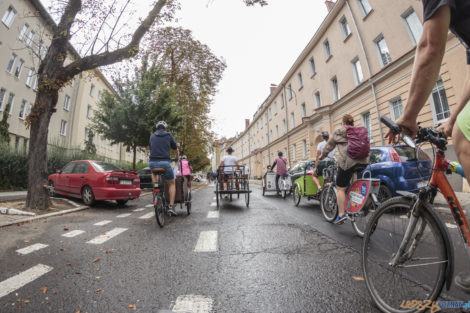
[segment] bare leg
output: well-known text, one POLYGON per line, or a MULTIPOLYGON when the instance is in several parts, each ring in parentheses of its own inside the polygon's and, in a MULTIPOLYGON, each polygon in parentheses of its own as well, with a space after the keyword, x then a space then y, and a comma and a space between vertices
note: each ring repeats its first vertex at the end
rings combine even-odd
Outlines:
POLYGON ((315 183, 318 187, 318 189, 321 189, 322 187, 319 180, 318 176, 314 175, 312 177, 315 183))
POLYGON ((170 206, 173 206, 174 204, 176 191, 175 184, 175 179, 171 180, 167 180, 168 185, 169 189, 170 201, 170 206))
POLYGON ((338 187, 337 185, 337 201, 338 205, 339 215, 343 215, 345 212, 345 205, 346 199, 345 201, 346 195, 346 187, 338 187))
POLYGON ((153 183, 157 183, 158 181, 158 175, 157 175, 153 173, 152 174, 152 181, 153 183))
POLYGON ((459 161, 462 166, 464 172, 470 185, 470 143, 465 136, 461 131, 456 123, 453 130, 452 138, 454 142, 454 147, 459 161))

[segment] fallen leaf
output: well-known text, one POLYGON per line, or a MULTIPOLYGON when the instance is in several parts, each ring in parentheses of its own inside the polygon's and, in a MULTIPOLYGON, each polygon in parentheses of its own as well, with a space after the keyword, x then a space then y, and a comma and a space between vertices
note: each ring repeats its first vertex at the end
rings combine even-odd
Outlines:
POLYGON ((24 303, 29 303, 31 301, 29 300, 24 300, 24 303))
POLYGON ((27 240, 24 240, 25 243, 29 243, 31 241, 27 240))
POLYGON ((60 251, 64 251, 65 249, 64 248, 60 248, 60 251))
POLYGON ((45 294, 47 293, 48 287, 47 286, 43 286, 41 289, 42 293, 45 294))
POLYGON ((95 276, 96 279, 100 279, 102 277, 100 276, 95 276))
POLYGON ((99 287, 96 291, 97 293, 102 291, 101 287, 100 289, 99 287))
POLYGON ((55 296, 57 293, 57 291, 53 290, 52 292, 55 296))
POLYGON ((106 250, 106 254, 112 253, 113 251, 113 249, 108 249, 110 250, 106 250))
POLYGON ((352 278, 357 281, 364 281, 364 278, 362 277, 353 276, 352 278))
POLYGON ((128 305, 128 306, 131 310, 136 311, 136 305, 128 305))
POLYGON ((75 272, 75 274, 80 275, 82 273, 78 272, 75 272))
POLYGON ((68 266, 72 266, 72 264, 70 263, 65 264, 68 266))
POLYGON ((81 309, 80 309, 75 312, 76 313, 81 313, 81 309))
POLYGON ((101 258, 95 258, 93 261, 93 263, 95 263, 101 260, 99 259, 101 258))
POLYGON ((69 229, 65 227, 64 228, 63 230, 65 231, 68 231, 69 229))

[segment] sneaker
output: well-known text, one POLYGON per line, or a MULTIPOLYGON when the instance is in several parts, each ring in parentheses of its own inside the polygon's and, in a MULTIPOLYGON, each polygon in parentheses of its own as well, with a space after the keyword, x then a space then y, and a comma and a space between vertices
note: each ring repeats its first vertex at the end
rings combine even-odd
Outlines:
POLYGON ((455 278, 455 284, 461 289, 467 293, 470 293, 470 273, 466 272, 460 272, 455 278))
POLYGON ((344 223, 344 222, 347 218, 347 215, 345 214, 341 215, 338 215, 336 219, 333 223, 338 225, 344 223))
POLYGON ((172 206, 170 206, 168 210, 168 213, 171 215, 177 215, 176 210, 176 206, 174 205, 172 206))

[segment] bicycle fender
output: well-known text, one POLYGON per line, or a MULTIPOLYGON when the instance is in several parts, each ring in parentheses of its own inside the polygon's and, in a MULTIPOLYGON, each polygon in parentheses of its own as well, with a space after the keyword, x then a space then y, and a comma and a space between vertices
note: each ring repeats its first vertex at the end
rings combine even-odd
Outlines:
POLYGON ((445 276, 446 282, 445 282, 447 290, 450 290, 452 284, 454 273, 454 252, 450 237, 446 228, 443 222, 436 211, 432 207, 430 204, 426 203, 424 206, 426 209, 434 218, 443 235, 444 242, 447 252, 448 259, 448 263, 446 268, 446 272, 445 276))

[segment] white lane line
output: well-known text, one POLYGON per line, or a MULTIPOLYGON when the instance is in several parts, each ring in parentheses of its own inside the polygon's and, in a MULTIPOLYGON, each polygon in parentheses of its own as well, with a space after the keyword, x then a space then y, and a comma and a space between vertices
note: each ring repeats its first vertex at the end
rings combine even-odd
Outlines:
POLYGON ((153 207, 153 204, 148 204, 150 205, 146 205, 145 207, 150 208, 148 207, 153 207))
POLYGON ((33 281, 52 270, 54 268, 41 264, 35 266, 8 279, 0 283, 0 298, 5 296, 29 283, 33 281))
POLYGON ((127 228, 114 228, 114 229, 94 238, 87 242, 87 243, 94 244, 101 244, 124 232, 128 230, 127 228))
POLYGON ((219 211, 209 211, 207 217, 208 218, 219 218, 219 211))
POLYGON ((105 220, 94 224, 94 226, 103 226, 108 224, 112 222, 113 221, 107 220, 105 220))
POLYGON ((216 200, 216 197, 213 197, 213 200, 216 200))
POLYGON ((24 255, 31 253, 38 250, 42 249, 49 246, 46 244, 45 244, 38 243, 21 249, 16 250, 17 253, 24 255))
POLYGON ((447 221, 446 225, 447 227, 453 229, 458 228, 458 226, 454 224, 448 223, 447 221))
POLYGON ((123 213, 125 214, 121 214, 115 217, 119 218, 123 218, 127 217, 131 215, 131 213, 123 213))
POLYGON ((63 236, 69 238, 71 238, 82 234, 86 232, 82 230, 74 230, 72 231, 71 231, 62 235, 63 236))
POLYGON ((152 212, 148 213, 139 217, 139 219, 147 219, 151 218, 155 216, 155 212, 152 212))
POLYGON ((175 303, 171 309, 172 312, 179 313, 208 313, 212 311, 213 299, 199 295, 183 295, 185 296, 180 296, 176 299, 175 303))
POLYGON ((146 209, 144 208, 138 208, 132 211, 135 212, 140 212, 146 209))
POLYGON ((409 217, 406 215, 401 215, 400 218, 404 219, 408 219, 409 217))
POLYGON ((211 207, 215 207, 216 206, 216 202, 212 202, 210 205, 211 207))
POLYGON ((216 231, 202 231, 199 236, 194 252, 216 252, 217 250, 218 232, 216 231))

